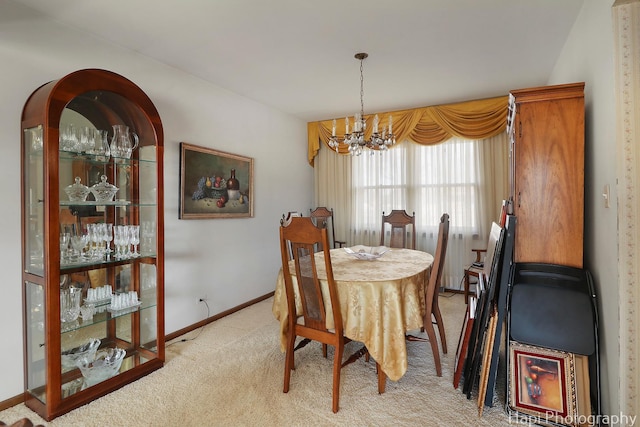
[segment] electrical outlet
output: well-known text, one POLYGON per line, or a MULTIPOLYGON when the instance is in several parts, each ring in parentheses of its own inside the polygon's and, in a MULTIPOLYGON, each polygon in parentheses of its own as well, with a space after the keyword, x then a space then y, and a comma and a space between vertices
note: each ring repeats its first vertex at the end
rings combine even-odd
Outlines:
POLYGON ((207 301, 208 299, 207 300, 207 296, 205 293, 205 295, 199 298, 198 299, 198 303, 207 301))

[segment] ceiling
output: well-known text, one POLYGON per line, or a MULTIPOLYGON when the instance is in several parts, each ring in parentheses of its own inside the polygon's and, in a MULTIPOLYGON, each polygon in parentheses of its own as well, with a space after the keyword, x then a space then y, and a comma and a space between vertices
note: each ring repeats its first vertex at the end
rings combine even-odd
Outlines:
POLYGON ((351 115, 360 110, 360 62, 353 57, 359 51, 370 55, 364 62, 364 111, 368 113, 434 105, 504 95, 510 90, 546 84, 553 67, 582 5, 583 0, 335 0, 183 0, 179 1, 135 0, 88 1, 84 0, 10 0, 65 24, 155 59, 224 88, 308 121, 351 115))

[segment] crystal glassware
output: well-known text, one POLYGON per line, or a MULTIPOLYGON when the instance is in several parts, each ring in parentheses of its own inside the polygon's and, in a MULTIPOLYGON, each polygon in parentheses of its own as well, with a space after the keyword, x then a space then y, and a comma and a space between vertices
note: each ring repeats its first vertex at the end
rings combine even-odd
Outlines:
POLYGON ((101 161, 108 161, 111 155, 110 148, 108 140, 107 131, 103 130, 96 129, 95 131, 94 146, 92 154, 96 155, 96 160, 101 161))
POLYGON ((61 264, 66 263, 68 260, 68 253, 70 242, 70 233, 65 232, 61 232, 60 235, 59 246, 60 244, 60 260, 61 264))
POLYGON ((126 234, 126 226, 121 225, 117 225, 113 228, 114 236, 114 243, 116 250, 116 258, 120 259, 124 258, 125 254, 124 248, 128 241, 128 237, 126 234))
POLYGON ((89 358, 93 359, 99 346, 100 346, 101 340, 97 338, 90 338, 89 341, 82 345, 72 349, 62 352, 61 357, 62 367, 66 369, 72 369, 76 367, 77 361, 81 358, 89 358))
POLYGON ((70 242, 74 252, 72 257, 80 261, 84 260, 84 256, 83 251, 87 244, 89 240, 88 236, 83 234, 75 235, 71 236, 71 240, 70 242))
POLYGON ((129 127, 125 125, 113 125, 113 136, 110 147, 111 148, 111 152, 114 157, 129 158, 131 157, 133 151, 138 147, 139 139, 136 133, 129 130, 129 127))
POLYGON ((128 228, 129 236, 129 240, 134 249, 131 255, 134 257, 139 257, 140 255, 138 252, 138 246, 140 243, 140 226, 138 225, 129 225, 128 228))
POLYGON ((113 224, 109 223, 104 223, 102 229, 102 239, 105 243, 105 253, 109 259, 111 251, 110 248, 110 243, 113 239, 113 224))
POLYGON ((82 318, 83 322, 91 321, 95 312, 95 306, 90 303, 86 303, 80 307, 80 317, 82 318))
POLYGON ((80 312, 80 301, 82 293, 82 289, 71 287, 60 290, 60 307, 61 305, 60 316, 62 322, 71 322, 78 319, 80 312))
POLYGON ((95 144, 95 137, 94 128, 87 127, 83 127, 79 129, 79 151, 85 153, 89 153, 92 151, 95 144))
POLYGON ((102 253, 102 244, 101 246, 102 240, 101 225, 100 223, 88 224, 89 236, 92 245, 90 253, 90 257, 95 260, 101 257, 102 253))
POLYGON ((118 373, 126 352, 124 349, 116 347, 99 350, 93 357, 82 357, 77 360, 76 365, 80 370, 85 380, 85 385, 90 386, 98 383, 112 377, 118 373))
POLYGON ((101 182, 92 186, 91 191, 95 198, 96 202, 108 202, 113 201, 114 198, 119 189, 115 186, 107 182, 107 176, 102 174, 101 178, 101 182))
POLYGON ((75 152, 79 151, 80 147, 79 141, 78 134, 77 130, 73 124, 67 124, 60 132, 60 150, 64 151, 75 152))

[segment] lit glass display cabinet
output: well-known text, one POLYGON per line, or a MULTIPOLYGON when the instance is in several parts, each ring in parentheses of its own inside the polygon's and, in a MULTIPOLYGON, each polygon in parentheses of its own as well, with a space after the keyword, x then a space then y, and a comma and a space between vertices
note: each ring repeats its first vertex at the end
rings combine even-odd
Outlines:
POLYGON ((146 94, 136 85, 120 75, 104 70, 88 69, 75 72, 39 87, 28 99, 22 113, 22 274, 24 338, 25 403, 47 421, 100 397, 161 367, 164 362, 164 246, 163 187, 163 129, 157 110, 146 94))

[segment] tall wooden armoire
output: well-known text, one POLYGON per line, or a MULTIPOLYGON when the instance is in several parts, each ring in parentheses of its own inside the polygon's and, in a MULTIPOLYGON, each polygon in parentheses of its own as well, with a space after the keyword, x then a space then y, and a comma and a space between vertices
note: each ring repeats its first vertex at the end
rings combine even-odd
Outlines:
POLYGON ((510 137, 510 195, 514 214, 518 221, 515 244, 514 261, 556 264, 583 268, 584 190, 584 83, 575 83, 510 91, 508 130, 510 137))

